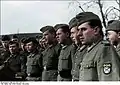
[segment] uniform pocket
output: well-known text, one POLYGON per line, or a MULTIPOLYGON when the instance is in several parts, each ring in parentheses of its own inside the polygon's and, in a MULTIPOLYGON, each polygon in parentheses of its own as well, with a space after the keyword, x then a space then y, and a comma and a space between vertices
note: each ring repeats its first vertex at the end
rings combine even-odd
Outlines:
POLYGON ((88 61, 90 62, 86 62, 82 63, 83 68, 86 69, 95 68, 96 67, 94 62, 92 61, 88 61))
POLYGON ((62 60, 61 65, 62 63, 62 69, 66 70, 70 70, 72 66, 72 62, 70 58, 71 58, 69 54, 67 55, 63 57, 62 56, 61 62, 62 60))
POLYGON ((80 74, 80 79, 83 80, 91 80, 89 81, 93 80, 97 80, 98 78, 98 76, 96 66, 94 62, 92 61, 86 61, 88 62, 83 62, 81 63, 80 74))

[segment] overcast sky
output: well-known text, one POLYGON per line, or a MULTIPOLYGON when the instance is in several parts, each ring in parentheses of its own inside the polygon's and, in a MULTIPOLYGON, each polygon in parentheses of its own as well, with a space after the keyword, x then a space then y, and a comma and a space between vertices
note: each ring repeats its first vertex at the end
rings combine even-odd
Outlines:
MULTIPOLYGON (((71 1, 1 1, 1 34, 6 34, 21 33, 28 33, 41 32, 39 31, 42 26, 49 25, 53 25, 53 26, 58 23, 67 23, 68 25, 69 20, 73 17, 78 13, 80 12, 80 10, 77 5, 78 4, 71 3, 73 4, 69 5, 71 1)), ((89 10, 91 10, 95 12, 97 14, 99 14, 98 9, 93 8, 89 10)), ((113 4, 113 2, 108 1, 106 6, 113 4)), ((86 1, 81 1, 81 4, 85 2, 86 1)))

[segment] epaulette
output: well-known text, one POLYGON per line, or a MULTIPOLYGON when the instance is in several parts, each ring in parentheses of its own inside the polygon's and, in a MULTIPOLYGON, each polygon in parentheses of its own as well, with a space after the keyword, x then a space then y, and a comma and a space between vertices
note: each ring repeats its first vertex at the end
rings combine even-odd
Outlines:
POLYGON ((104 41, 100 42, 106 46, 110 46, 111 45, 109 41, 107 40, 102 40, 104 41))

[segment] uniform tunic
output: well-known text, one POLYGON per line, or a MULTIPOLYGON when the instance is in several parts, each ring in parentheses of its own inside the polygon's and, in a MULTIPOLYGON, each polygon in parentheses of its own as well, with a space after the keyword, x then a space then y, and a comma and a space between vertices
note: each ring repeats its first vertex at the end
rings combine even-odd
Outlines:
POLYGON ((54 44, 50 46, 44 51, 43 51, 42 55, 43 53, 42 59, 43 57, 43 65, 44 69, 42 75, 42 81, 57 81, 58 69, 58 59, 60 52, 61 48, 60 44, 54 43, 56 44, 54 44))
POLYGON ((79 80, 82 81, 105 81, 120 80, 120 63, 118 55, 115 50, 113 46, 112 46, 107 42, 101 40, 101 41, 98 42, 94 44, 90 47, 88 48, 86 53, 83 57, 83 62, 82 60, 81 67, 79 73, 79 80))

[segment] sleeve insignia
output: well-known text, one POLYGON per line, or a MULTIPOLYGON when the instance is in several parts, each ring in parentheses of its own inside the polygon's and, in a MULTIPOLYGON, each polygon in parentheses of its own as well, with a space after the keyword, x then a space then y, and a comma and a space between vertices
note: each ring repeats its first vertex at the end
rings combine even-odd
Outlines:
POLYGON ((104 63, 103 66, 103 73, 106 74, 110 74, 112 69, 112 64, 110 63, 104 63))

